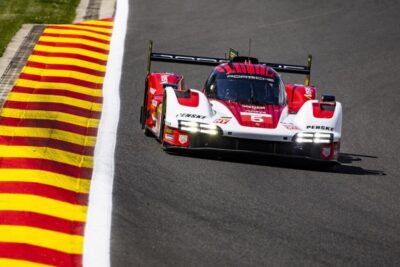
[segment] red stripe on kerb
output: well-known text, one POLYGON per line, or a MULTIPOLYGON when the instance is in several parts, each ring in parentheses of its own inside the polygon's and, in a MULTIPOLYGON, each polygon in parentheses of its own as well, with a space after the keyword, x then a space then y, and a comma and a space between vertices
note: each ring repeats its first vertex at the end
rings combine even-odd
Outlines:
POLYGON ((40 82, 59 83, 65 83, 84 87, 92 89, 102 89, 103 84, 99 83, 94 83, 78 79, 67 77, 60 77, 44 76, 21 73, 20 77, 18 78, 22 79, 36 81, 40 82))
POLYGON ((84 94, 71 91, 67 90, 55 89, 44 89, 32 88, 28 87, 14 86, 12 90, 13 93, 24 93, 42 95, 46 95, 63 96, 91 102, 98 103, 102 103, 102 97, 98 97, 84 94))
POLYGON ((0 168, 13 169, 25 169, 40 170, 52 172, 69 176, 76 178, 91 179, 92 172, 92 168, 78 167, 63 163, 49 160, 45 159, 23 158, 0 158, 0 168))
POLYGON ((79 235, 83 236, 84 232, 84 222, 79 222, 67 220, 61 218, 32 212, 16 211, 0 211, 0 225, 13 225, 33 227, 54 231, 68 234, 73 235, 79 235))
POLYGON ((76 144, 60 140, 48 138, 29 137, 13 136, 0 136, 0 145, 17 146, 27 146, 42 147, 46 147, 61 150, 68 152, 89 156, 93 156, 94 152, 94 147, 87 146, 83 146, 76 144))
POLYGON ((5 117, 0 117, 0 125, 6 126, 17 127, 27 127, 46 128, 55 130, 59 130, 82 135, 87 136, 97 136, 98 129, 94 127, 85 127, 77 125, 70 123, 54 120, 36 119, 25 119, 5 117))
POLYGON ((26 182, 0 182, 0 194, 24 194, 40 196, 72 204, 79 205, 88 205, 88 194, 84 193, 79 193, 56 187, 48 185, 38 183, 26 182))
POLYGON ((5 258, 23 260, 38 263, 61 267, 71 267, 82 266, 82 255, 76 254, 70 254, 42 247, 27 244, 17 243, 12 243, 0 242, 0 258, 5 258))
POLYGON ((114 20, 114 18, 112 17, 110 18, 104 18, 99 20, 102 21, 106 21, 113 22, 114 20))
POLYGON ((4 108, 10 108, 24 110, 48 111, 61 112, 78 116, 89 118, 99 119, 101 115, 101 112, 95 111, 74 106, 61 103, 34 102, 11 101, 9 100, 4 103, 4 108))
POLYGON ((40 41, 36 43, 38 44, 37 45, 49 46, 52 47, 71 48, 83 49, 88 51, 95 52, 107 55, 109 52, 109 50, 105 49, 98 48, 93 46, 82 44, 70 43, 54 42, 50 42, 40 41))
POLYGON ((43 56, 47 57, 62 58, 66 58, 77 59, 105 66, 107 63, 107 61, 87 56, 77 54, 69 53, 48 52, 44 51, 38 51, 34 50, 32 53, 32 55, 43 56))
POLYGON ((95 70, 88 68, 77 66, 72 65, 54 64, 48 64, 31 61, 28 61, 26 65, 26 66, 34 68, 45 69, 53 70, 57 70, 74 71, 100 77, 104 77, 105 76, 105 72, 95 70))
POLYGON ((87 29, 76 27, 62 26, 58 26, 55 25, 51 26, 47 26, 46 29, 53 29, 70 30, 76 30, 88 32, 95 33, 106 36, 110 37, 111 35, 111 33, 105 33, 105 32, 100 30, 100 31, 93 30, 91 29, 87 29))
POLYGON ((76 34, 64 34, 48 33, 44 33, 40 36, 47 37, 53 37, 62 38, 81 39, 91 41, 104 44, 109 44, 110 42, 110 41, 97 38, 89 36, 76 34))

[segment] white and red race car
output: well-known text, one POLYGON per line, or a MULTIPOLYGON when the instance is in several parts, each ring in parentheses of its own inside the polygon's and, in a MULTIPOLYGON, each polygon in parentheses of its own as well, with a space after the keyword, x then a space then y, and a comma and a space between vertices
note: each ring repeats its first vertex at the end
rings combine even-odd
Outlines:
POLYGON ((231 60, 227 59, 169 54, 152 52, 152 42, 150 44, 148 71, 141 114, 141 124, 146 135, 154 135, 166 150, 213 150, 238 151, 298 157, 321 161, 336 162, 339 154, 342 124, 342 105, 332 96, 322 96, 321 100, 316 100, 316 88, 309 85, 311 65, 311 55, 306 66, 270 63, 260 63, 256 58, 235 56, 231 60), (163 72, 159 73, 150 72, 151 61, 155 61, 215 66, 201 91, 185 88, 183 75, 163 72), (307 75, 305 85, 295 84, 284 84, 278 72, 307 75))

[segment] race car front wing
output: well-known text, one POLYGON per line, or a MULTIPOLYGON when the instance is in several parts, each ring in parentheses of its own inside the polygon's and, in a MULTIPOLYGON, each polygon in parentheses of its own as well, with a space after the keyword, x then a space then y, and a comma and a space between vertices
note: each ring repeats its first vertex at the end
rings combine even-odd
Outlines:
MULTIPOLYGON (((298 137, 297 135, 289 142, 283 142, 260 140, 248 139, 225 136, 221 134, 221 131, 214 135, 198 132, 194 133, 182 132, 176 129, 173 137, 169 137, 168 130, 163 140, 164 148, 168 151, 172 151, 177 149, 182 150, 214 150, 247 152, 270 155, 278 155, 292 157, 306 158, 319 161, 336 161, 338 157, 339 146, 340 142, 335 142, 331 139, 326 142, 321 141, 317 142, 307 142, 305 137, 298 137)), ((322 137, 320 140, 324 140, 322 137)))

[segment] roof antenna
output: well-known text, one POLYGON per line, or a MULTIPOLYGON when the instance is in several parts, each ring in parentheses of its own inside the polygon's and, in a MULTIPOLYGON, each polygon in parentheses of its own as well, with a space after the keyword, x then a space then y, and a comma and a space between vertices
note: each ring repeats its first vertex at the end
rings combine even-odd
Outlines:
POLYGON ((249 39, 249 46, 248 57, 252 56, 251 55, 251 43, 252 41, 250 37, 249 39))

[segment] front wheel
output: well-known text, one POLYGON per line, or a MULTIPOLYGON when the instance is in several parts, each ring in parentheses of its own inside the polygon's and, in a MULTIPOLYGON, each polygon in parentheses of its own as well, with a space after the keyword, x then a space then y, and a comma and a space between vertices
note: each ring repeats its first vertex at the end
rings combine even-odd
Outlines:
POLYGON ((148 137, 154 136, 152 131, 150 130, 145 126, 143 130, 144 135, 148 137))
POLYGON ((164 140, 164 133, 165 123, 166 105, 166 93, 164 92, 163 100, 162 105, 162 109, 160 119, 160 125, 158 138, 160 142, 162 147, 164 148, 165 147, 164 140))

